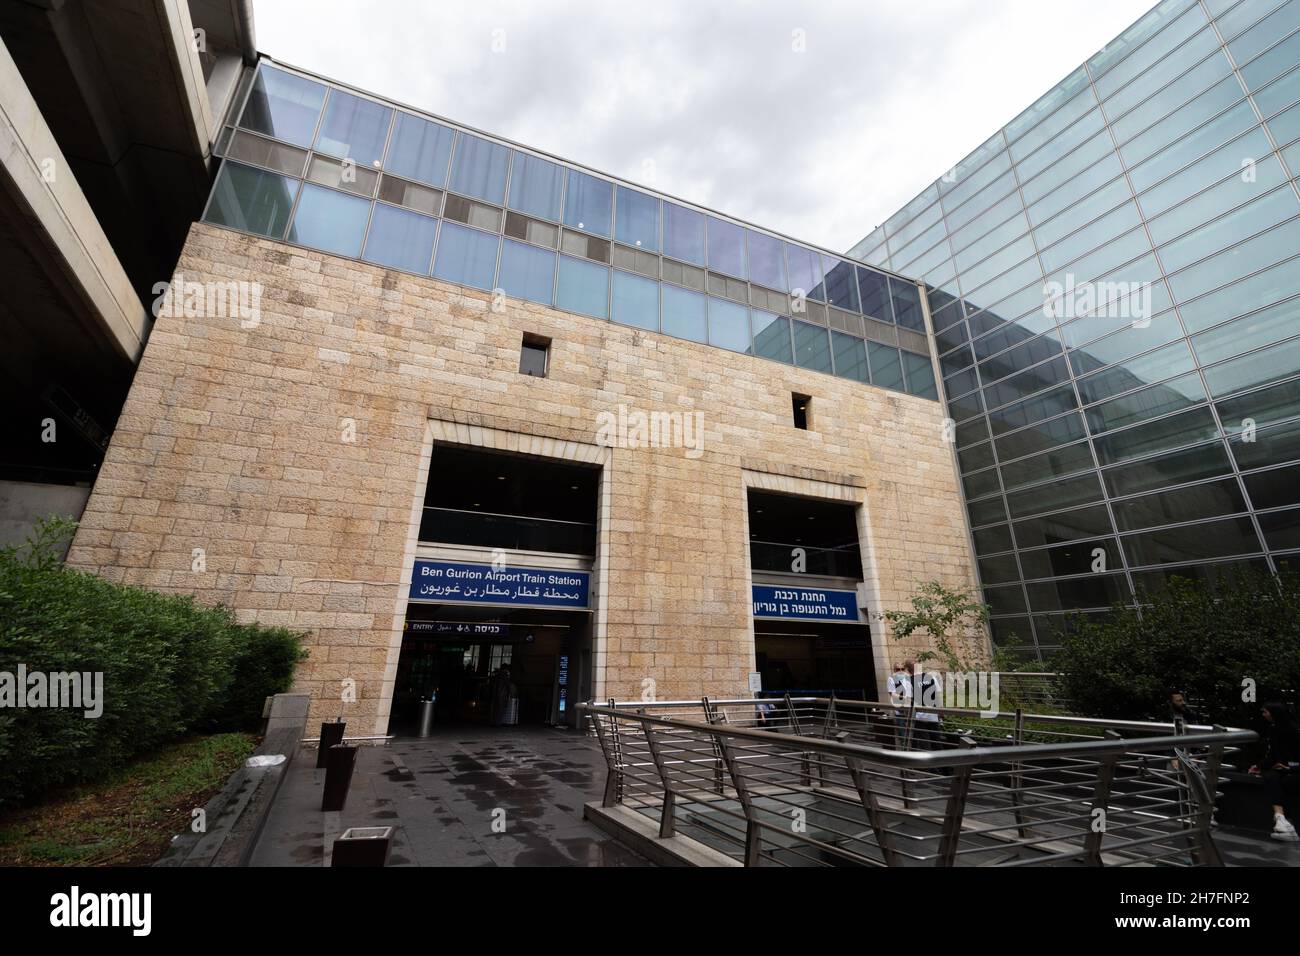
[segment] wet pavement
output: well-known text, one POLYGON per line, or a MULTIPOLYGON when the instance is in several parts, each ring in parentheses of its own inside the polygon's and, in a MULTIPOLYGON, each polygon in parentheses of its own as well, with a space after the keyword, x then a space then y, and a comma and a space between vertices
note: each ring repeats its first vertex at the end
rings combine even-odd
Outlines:
POLYGON ((572 731, 547 728, 470 728, 440 731, 428 739, 401 738, 381 747, 361 746, 345 810, 338 814, 320 811, 325 771, 315 769, 315 750, 301 750, 288 771, 252 857, 253 866, 326 866, 334 840, 347 827, 395 826, 390 866, 646 866, 650 864, 582 819, 583 803, 601 797, 606 767, 596 742, 572 731))

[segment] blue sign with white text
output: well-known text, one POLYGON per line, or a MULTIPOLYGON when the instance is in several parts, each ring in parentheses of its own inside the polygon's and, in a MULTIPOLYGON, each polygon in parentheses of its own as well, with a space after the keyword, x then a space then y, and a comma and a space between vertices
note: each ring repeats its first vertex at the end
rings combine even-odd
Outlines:
POLYGON ((414 601, 433 603, 462 603, 585 609, 589 604, 589 572, 551 569, 508 567, 497 570, 492 565, 416 560, 414 567, 409 597, 414 601))
POLYGON ((758 618, 813 620, 849 623, 859 623, 856 591, 815 588, 760 585, 752 585, 753 617, 758 618))

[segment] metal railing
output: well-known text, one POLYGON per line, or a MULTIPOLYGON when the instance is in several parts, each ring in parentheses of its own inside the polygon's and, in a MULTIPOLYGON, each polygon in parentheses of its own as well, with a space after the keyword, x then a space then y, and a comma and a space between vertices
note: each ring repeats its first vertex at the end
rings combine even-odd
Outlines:
POLYGON ((1223 865, 1210 833, 1218 773, 1225 752, 1258 739, 1246 730, 998 712, 916 707, 899 711, 887 703, 789 697, 766 699, 583 703, 609 767, 602 806, 627 808, 657 821, 659 838, 684 836, 749 865, 965 866, 970 865, 1223 865))

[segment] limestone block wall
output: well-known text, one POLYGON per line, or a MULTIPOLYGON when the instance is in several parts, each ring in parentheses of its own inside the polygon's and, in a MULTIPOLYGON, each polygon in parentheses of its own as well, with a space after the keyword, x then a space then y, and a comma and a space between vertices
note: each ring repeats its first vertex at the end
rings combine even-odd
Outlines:
MULTIPOLYGON (((312 720, 342 712, 364 732, 384 732, 429 456, 436 438, 598 462, 603 466, 594 685, 597 697, 638 697, 648 677, 660 699, 744 694, 753 659, 746 497, 748 486, 859 502, 866 575, 875 610, 901 607, 918 583, 935 578, 961 588, 975 586, 965 521, 939 403, 510 299, 494 311, 491 295, 196 223, 177 268, 188 282, 261 284, 256 318, 164 313, 156 324, 68 559, 109 579, 232 605, 243 618, 307 630, 311 656, 299 669, 296 688, 313 698, 312 720), (621 404, 629 411, 701 413, 703 453, 680 447, 601 447, 601 412, 617 414, 621 404), (534 379, 517 372, 524 333, 552 339, 549 375, 534 379), (792 427, 791 392, 813 396, 811 430, 792 427), (340 703, 342 682, 355 681, 357 701, 340 703)), ((878 636, 877 667, 922 648, 878 636)))

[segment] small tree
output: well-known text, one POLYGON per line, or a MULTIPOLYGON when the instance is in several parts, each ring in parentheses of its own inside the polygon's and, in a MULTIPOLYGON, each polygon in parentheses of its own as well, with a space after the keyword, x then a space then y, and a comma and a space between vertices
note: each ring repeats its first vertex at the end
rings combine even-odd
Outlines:
POLYGON ((984 628, 989 616, 990 606, 977 600, 971 591, 950 589, 936 580, 922 583, 910 600, 911 610, 886 611, 876 616, 890 625, 896 639, 905 639, 918 632, 928 633, 935 643, 935 649, 922 651, 916 657, 918 664, 940 658, 952 672, 969 670, 964 664, 962 651, 978 648, 982 651, 984 644, 984 628))

